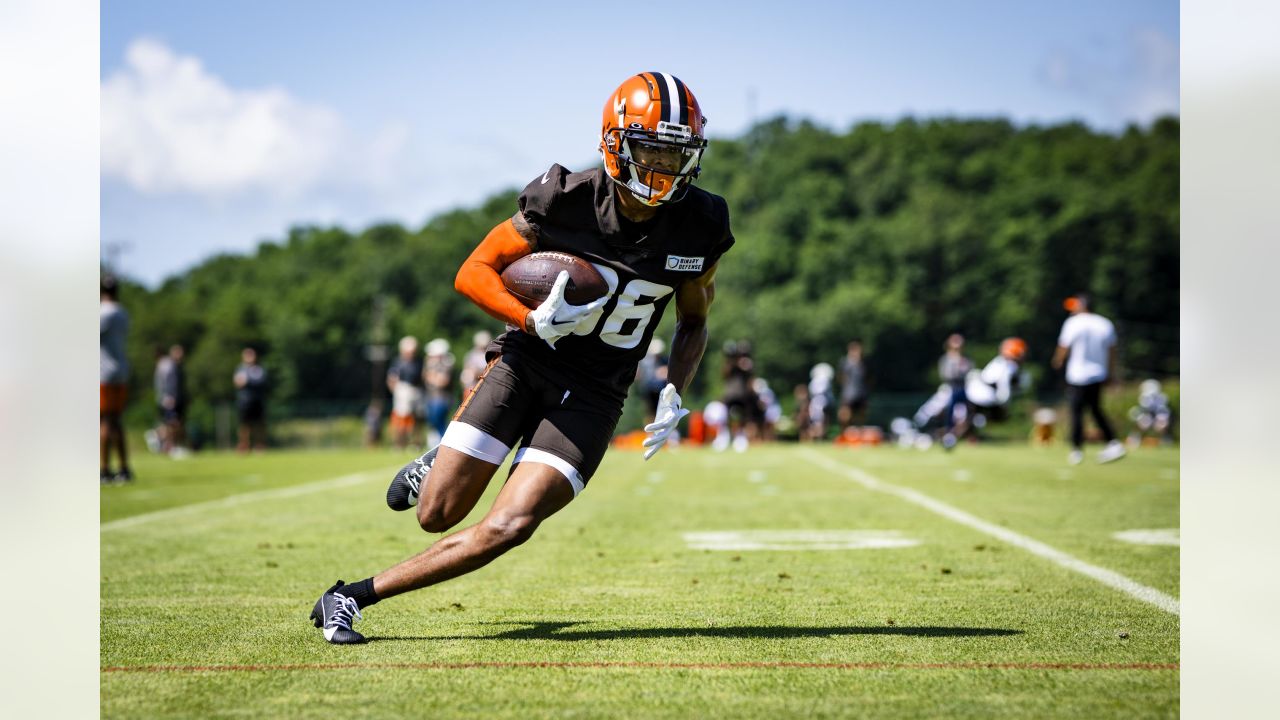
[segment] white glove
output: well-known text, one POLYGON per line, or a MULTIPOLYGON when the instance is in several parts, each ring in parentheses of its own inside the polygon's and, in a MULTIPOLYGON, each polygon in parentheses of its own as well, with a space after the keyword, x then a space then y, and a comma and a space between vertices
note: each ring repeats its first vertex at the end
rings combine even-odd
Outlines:
POLYGON ((561 271, 558 276, 546 300, 530 313, 535 332, 553 348, 559 339, 572 333, 582 321, 604 305, 608 299, 607 295, 585 305, 579 306, 568 304, 563 295, 569 279, 568 271, 561 271))
POLYGON ((647 460, 655 454, 664 446, 669 436, 676 428, 680 420, 691 412, 681 408, 682 401, 673 384, 669 383, 663 388, 660 394, 654 422, 644 427, 644 432, 651 434, 642 442, 645 449, 644 459, 647 460))

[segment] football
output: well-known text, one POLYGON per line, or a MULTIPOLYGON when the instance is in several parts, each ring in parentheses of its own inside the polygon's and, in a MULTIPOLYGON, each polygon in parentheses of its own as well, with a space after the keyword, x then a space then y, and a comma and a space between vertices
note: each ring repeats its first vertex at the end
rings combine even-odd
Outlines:
POLYGON ((565 300, 571 305, 583 305, 604 296, 608 291, 608 285, 597 269, 587 262, 573 255, 559 252, 536 252, 520 258, 505 268, 500 276, 506 288, 529 308, 535 308, 545 301, 559 273, 566 270, 569 274, 569 279, 565 292, 565 300))

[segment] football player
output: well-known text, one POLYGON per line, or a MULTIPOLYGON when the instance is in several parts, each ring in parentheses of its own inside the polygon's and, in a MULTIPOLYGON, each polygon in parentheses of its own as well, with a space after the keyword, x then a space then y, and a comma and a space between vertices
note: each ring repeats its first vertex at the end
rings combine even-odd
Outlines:
POLYGON ((347 585, 340 580, 315 603, 311 618, 330 643, 359 643, 366 639, 351 627, 363 608, 386 598, 439 583, 479 568, 530 538, 540 524, 584 490, 606 451, 630 385, 666 307, 674 300, 677 316, 668 369, 654 421, 646 426, 645 460, 660 449, 686 413, 680 399, 702 357, 718 259, 734 244, 725 200, 693 186, 707 142, 704 117, 695 96, 681 80, 667 73, 647 72, 628 78, 605 103, 599 144, 604 166, 578 173, 555 164, 530 183, 519 197, 517 212, 490 232, 456 273, 455 288, 509 328, 487 348, 488 365, 447 428, 441 443, 400 470, 387 492, 388 505, 399 511, 416 505, 417 521, 426 532, 445 532, 471 512, 500 465, 514 449, 513 467, 491 508, 480 522, 439 540, 420 553, 372 577, 347 585), (563 251, 592 263, 608 283, 609 293, 587 305, 573 306, 563 300, 568 273, 561 273, 545 303, 531 311, 506 289, 499 275, 508 264, 534 251, 563 251))
MULTIPOLYGON (((997 356, 981 369, 969 368, 964 377, 964 394, 959 406, 955 409, 952 427, 944 432, 940 441, 945 449, 953 449, 959 441, 969 435, 976 427, 981 428, 988 420, 997 421, 1005 418, 1005 407, 1016 390, 1024 389, 1029 377, 1020 371, 1027 352, 1027 344, 1021 338, 1009 337, 1001 342, 997 356)), ((915 421, 917 427, 924 428, 947 411, 954 398, 952 387, 944 382, 932 397, 916 412, 915 421)))
POLYGON ((981 369, 971 369, 966 376, 965 387, 966 411, 963 418, 956 425, 953 431, 955 440, 962 439, 988 421, 1002 421, 1007 415, 1006 408, 1015 391, 1026 388, 1030 376, 1020 370, 1026 356, 1028 344, 1019 337, 1010 337, 1002 340, 997 356, 981 369))

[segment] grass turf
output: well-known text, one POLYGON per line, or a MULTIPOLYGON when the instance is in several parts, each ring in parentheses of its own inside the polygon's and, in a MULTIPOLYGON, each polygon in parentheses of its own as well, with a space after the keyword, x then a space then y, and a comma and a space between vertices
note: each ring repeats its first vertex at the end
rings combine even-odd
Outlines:
MULTIPOLYGON (((545 524, 531 542, 474 574, 370 607, 358 628, 372 639, 367 646, 331 647, 305 619, 316 596, 336 578, 361 579, 421 549, 430 541, 408 514, 391 513, 382 503, 386 472, 404 458, 383 452, 278 453, 259 456, 203 455, 181 462, 139 461, 136 486, 103 489, 101 662, 103 717, 395 717, 692 717, 1164 717, 1178 714, 1178 619, 1174 615, 895 497, 869 490, 811 461, 813 451, 919 492, 1177 596, 1178 549, 1121 543, 1110 536, 1120 530, 1178 527, 1178 456, 1176 450, 1145 450, 1117 464, 1066 468, 1062 452, 1013 447, 963 447, 954 453, 774 446, 740 454, 668 450, 647 464, 635 453, 612 452, 583 496, 545 524), (684 543, 685 531, 750 530, 895 530, 921 544, 893 549, 766 551, 692 550, 684 543), (342 476, 340 484, 304 485, 342 476)), ((467 522, 477 520, 497 490, 496 481, 467 522)))

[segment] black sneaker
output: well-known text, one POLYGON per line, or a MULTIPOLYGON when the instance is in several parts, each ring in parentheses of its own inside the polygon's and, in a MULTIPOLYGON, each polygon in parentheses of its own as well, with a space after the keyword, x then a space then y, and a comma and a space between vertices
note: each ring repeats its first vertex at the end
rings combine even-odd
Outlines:
POLYGON ((417 504, 421 484, 429 473, 440 446, 436 446, 403 467, 393 479, 386 493, 386 502, 389 508, 395 511, 401 511, 409 509, 417 504))
POLYGON ((316 603, 311 613, 310 617, 315 627, 322 628, 325 639, 332 644, 358 644, 367 642, 366 637, 351 628, 354 619, 362 619, 359 607, 354 599, 340 593, 340 589, 345 583, 340 579, 336 584, 324 593, 316 603))
POLYGON ((100 470, 100 484, 104 486, 114 484, 115 480, 115 474, 108 470, 100 470))
POLYGON ((125 484, 133 482, 134 478, 133 474, 130 469, 124 467, 120 472, 116 473, 113 480, 117 484, 125 484))

